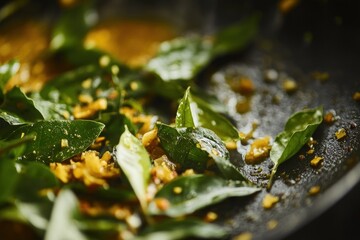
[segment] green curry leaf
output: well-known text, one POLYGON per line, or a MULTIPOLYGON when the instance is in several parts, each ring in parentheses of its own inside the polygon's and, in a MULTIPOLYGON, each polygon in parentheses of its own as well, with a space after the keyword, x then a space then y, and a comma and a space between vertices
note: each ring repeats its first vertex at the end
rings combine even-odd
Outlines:
POLYGON ((165 82, 177 80, 184 80, 186 81, 194 79, 197 74, 212 60, 219 55, 229 54, 241 50, 247 46, 256 35, 258 23, 258 16, 252 16, 237 24, 230 26, 217 34, 213 42, 207 39, 200 37, 182 37, 167 41, 161 44, 156 56, 150 60, 145 69, 158 75, 165 82))
POLYGON ((198 172, 203 172, 211 167, 215 167, 216 168, 210 170, 220 171, 220 174, 227 179, 232 179, 241 180, 245 179, 237 169, 230 161, 229 153, 224 144, 214 132, 208 129, 200 127, 196 128, 180 128, 176 129, 161 123, 157 124, 158 132, 158 136, 160 140, 160 144, 172 161, 176 163, 179 170, 183 170, 191 168, 198 172), (215 164, 211 166, 211 159, 213 159, 215 164))
POLYGON ((85 120, 75 120, 71 121, 63 120, 54 120, 52 121, 39 121, 33 124, 20 127, 10 136, 10 139, 17 139, 24 135, 31 135, 35 136, 34 139, 26 144, 26 148, 21 158, 22 160, 33 161, 37 161, 45 163, 56 162, 61 162, 87 149, 100 134, 104 126, 103 124, 98 122, 85 120))
POLYGON ((170 219, 151 226, 147 228, 142 232, 133 240, 157 240, 161 239, 172 240, 184 239, 201 238, 209 238, 214 239, 223 238, 228 235, 228 231, 223 227, 213 224, 193 219, 186 219, 182 220, 174 219, 170 219))
POLYGON ((275 174, 279 165, 290 158, 297 153, 310 138, 321 123, 323 119, 323 111, 321 107, 317 108, 303 110, 296 113, 291 116, 286 123, 283 131, 277 135, 273 144, 272 148, 270 152, 270 158, 275 164, 272 170, 271 175, 268 186, 270 188, 275 174))
POLYGON ((142 209, 146 212, 147 202, 146 196, 147 188, 150 177, 150 173, 151 165, 150 158, 146 150, 143 146, 140 140, 131 134, 127 127, 125 125, 125 132, 121 135, 119 143, 115 148, 115 157, 117 162, 120 166, 122 170, 125 174, 131 185, 141 205, 142 209))
POLYGON ((220 114, 212 110, 210 106, 202 99, 191 94, 189 87, 186 91, 184 96, 179 105, 177 113, 175 123, 177 128, 184 127, 203 127, 211 130, 215 132, 223 141, 234 140, 239 140, 239 134, 237 130, 230 122, 230 121, 220 114))
POLYGON ((189 176, 181 176, 167 184, 160 190, 157 193, 154 201, 158 198, 165 198, 170 202, 169 207, 164 210, 158 208, 155 202, 151 202, 149 205, 149 213, 156 215, 166 215, 172 217, 177 217, 189 214, 207 206, 212 205, 230 197, 238 197, 251 195, 261 189, 248 185, 246 182, 226 180, 215 176, 199 175, 191 175, 189 176), (176 188, 181 190, 178 192, 174 190, 176 188))
POLYGON ((5 158, 2 158, 0 162, 0 187, 1 191, 0 192, 0 203, 2 203, 11 199, 16 188, 16 187, 19 177, 16 170, 14 163, 15 162, 5 158))
POLYGON ((4 91, 4 88, 7 83, 11 78, 11 77, 15 75, 18 70, 19 70, 20 66, 19 62, 15 60, 12 60, 0 66, 0 101, 2 97, 1 97, 4 91))
POLYGON ((34 106, 34 101, 30 98, 18 87, 14 87, 4 95, 4 101, 0 107, 0 118, 4 119, 7 122, 12 125, 19 125, 27 123, 33 122, 44 119, 40 111, 34 106))
POLYGON ((49 167, 41 163, 37 162, 28 162, 20 167, 19 174, 20 178, 19 179, 19 183, 16 190, 16 194, 17 198, 23 201, 32 201, 36 200, 40 197, 39 194, 40 191, 46 189, 54 188, 59 186, 59 181, 51 171, 49 167))
POLYGON ((71 190, 65 189, 60 192, 56 199, 55 204, 51 216, 50 221, 46 230, 45 236, 44 240, 50 240, 73 239, 83 240, 87 239, 83 233, 77 228, 76 223, 75 217, 79 211, 79 205, 78 201, 76 197, 71 190))
POLYGON ((86 33, 97 21, 97 14, 94 10, 93 5, 93 1, 86 1, 81 4, 77 4, 76 6, 68 8, 62 11, 59 19, 57 23, 54 28, 51 41, 50 47, 55 50, 66 49, 81 46, 86 33))
POLYGON ((259 20, 259 15, 253 15, 246 18, 238 23, 232 25, 226 28, 215 35, 215 39, 213 49, 213 55, 222 55, 241 50, 249 44, 255 37, 258 30, 259 20))
POLYGON ((211 57, 211 44, 204 41, 202 38, 179 38, 169 41, 162 43, 156 56, 147 64, 145 68, 150 71, 155 73, 160 76, 162 80, 166 81, 179 80, 189 80, 193 79, 196 74, 210 61, 211 57))

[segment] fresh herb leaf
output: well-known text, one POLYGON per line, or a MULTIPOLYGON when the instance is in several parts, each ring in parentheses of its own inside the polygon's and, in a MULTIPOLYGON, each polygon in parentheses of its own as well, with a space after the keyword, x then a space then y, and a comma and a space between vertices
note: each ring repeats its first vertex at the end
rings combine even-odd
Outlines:
POLYGON ((192 137, 193 128, 184 128, 176 129, 164 124, 159 123, 157 124, 158 132, 158 136, 160 140, 160 144, 172 161, 177 164, 178 170, 183 171, 187 169, 193 169, 198 172, 203 172, 207 167, 207 163, 209 159, 208 153, 202 150, 198 144, 198 140, 193 136, 192 137))
POLYGON ((230 161, 229 153, 224 144, 214 132, 208 129, 200 127, 196 128, 173 128, 164 124, 157 124, 158 132, 158 136, 162 147, 166 153, 174 163, 176 163, 180 171, 187 169, 193 169, 198 172, 203 172, 208 169, 218 171, 224 178, 229 179, 243 180, 245 179, 239 171, 230 161), (214 159, 214 165, 211 167, 211 159, 214 159))
POLYGON ((5 158, 2 158, 0 162, 0 187, 1 191, 0 192, 0 203, 2 203, 11 200, 13 196, 13 194, 16 188, 19 177, 13 161, 10 160, 5 158))
POLYGON ((1 101, 4 92, 4 88, 7 83, 11 78, 13 76, 16 74, 20 67, 20 66, 19 62, 15 60, 12 60, 0 66, 0 99, 1 101))
POLYGON ((125 125, 127 126, 130 131, 130 132, 135 133, 137 129, 136 128, 136 127, 125 115, 117 113, 101 113, 99 118, 98 121, 104 123, 105 125, 102 135, 105 136, 110 146, 114 146, 118 144, 120 137, 125 131, 125 125))
POLYGON ((192 101, 190 92, 190 88, 188 88, 179 104, 176 115, 175 124, 176 128, 189 127, 196 127, 196 125, 199 125, 198 115, 196 110, 196 105, 197 104, 192 101), (195 120, 196 122, 193 121, 195 120))
POLYGON ((47 228, 54 203, 50 200, 47 198, 42 198, 32 202, 16 201, 16 206, 19 212, 22 216, 22 218, 26 219, 26 222, 29 223, 39 231, 43 234, 47 228))
POLYGON ((249 44, 255 37, 258 30, 259 20, 259 15, 253 15, 246 18, 242 21, 238 23, 232 25, 226 28, 215 35, 215 39, 213 49, 213 55, 220 55, 227 54, 241 50, 249 44))
POLYGON ((39 93, 36 93, 31 96, 32 101, 34 102, 34 106, 41 114, 44 120, 64 120, 65 118, 64 116, 69 113, 69 109, 70 110, 68 106, 64 104, 51 102, 52 101, 45 100, 41 97, 39 93))
POLYGON ((0 107, 0 118, 4 119, 8 123, 12 125, 19 125, 33 122, 44 119, 40 111, 35 108, 34 102, 31 98, 27 97, 25 93, 18 87, 14 87, 9 91, 5 94, 3 103, 0 107))
POLYGON ((239 134, 237 130, 230 122, 230 121, 220 114, 212 110, 210 106, 203 100, 191 94, 189 87, 186 91, 184 96, 179 105, 177 113, 175 123, 177 128, 184 127, 203 127, 209 129, 213 131, 224 141, 235 140, 239 140, 239 134))
POLYGON ((93 1, 84 1, 84 3, 68 8, 62 11, 59 19, 57 23, 54 28, 52 35, 52 39, 50 45, 51 49, 55 50, 66 49, 70 49, 74 47, 82 46, 84 38, 87 32, 97 21, 97 14, 93 6, 93 1))
POLYGON ((303 110, 296 113, 291 116, 286 123, 285 127, 283 132, 279 133, 276 137, 270 152, 270 158, 275 164, 272 170, 270 178, 268 185, 268 188, 271 188, 273 178, 276 172, 279 165, 287 160, 293 156, 302 148, 304 144, 308 142, 310 138, 321 123, 323 119, 323 111, 321 107, 317 108, 303 110))
POLYGON ((78 102, 78 96, 80 93, 82 88, 81 85, 86 79, 91 79, 94 86, 98 86, 101 82, 100 76, 101 74, 101 69, 96 65, 86 65, 70 71, 66 72, 55 78, 44 86, 40 93, 43 98, 50 101, 64 103, 68 105, 72 105, 78 102), (59 89, 61 89, 61 94, 59 90, 59 89))
POLYGON ((4 154, 8 153, 22 145, 23 145, 27 142, 33 140, 34 136, 25 136, 25 137, 18 139, 16 139, 8 141, 4 140, 0 140, 0 156, 4 154))
POLYGON ((54 188, 59 186, 59 181, 51 171, 48 166, 41 163, 35 162, 29 162, 19 167, 19 176, 20 176, 18 185, 16 191, 16 197, 22 201, 34 201, 40 198, 39 194, 41 190, 54 188))
POLYGON ((79 217, 75 220, 77 220, 77 227, 88 236, 88 239, 95 239, 99 240, 103 239, 105 240, 110 239, 114 239, 117 235, 118 237, 119 233, 126 230, 126 224, 127 223, 123 222, 118 221, 120 220, 103 217, 92 218, 87 216, 83 217, 79 217))
POLYGON ((215 176, 199 175, 191 175, 189 176, 185 176, 179 177, 167 184, 160 190, 156 193, 154 201, 149 204, 149 213, 156 215, 166 215, 172 217, 178 217, 193 213, 202 208, 212 205, 230 197, 238 197, 251 195, 261 189, 248 185, 246 182, 226 180, 215 176), (163 210, 158 208, 155 203, 158 198, 166 198, 169 202, 169 207, 163 210), (179 189, 178 193, 175 189, 179 189))
POLYGON ((18 164, 17 166, 19 179, 14 194, 16 198, 16 205, 19 211, 28 222, 37 229, 43 231, 46 229, 53 205, 53 202, 46 196, 44 191, 49 190, 49 193, 52 194, 51 190, 59 186, 59 182, 49 168, 43 164, 35 162, 30 162, 26 164, 18 164))
POLYGON ((73 239, 83 240, 87 239, 83 233, 77 228, 75 217, 78 213, 79 209, 79 204, 77 199, 75 195, 69 190, 65 189, 60 192, 56 199, 55 204, 51 216, 50 221, 46 230, 45 236, 44 240, 50 240, 73 239))
POLYGON ((145 68, 150 71, 155 73, 160 76, 162 80, 166 81, 179 80, 189 80, 193 79, 196 74, 210 61, 211 57, 211 43, 206 42, 202 39, 197 37, 195 38, 179 38, 169 41, 162 43, 156 56, 152 59, 148 63, 145 68))
POLYGON ((170 219, 151 226, 147 228, 142 232, 133 240, 157 240, 161 239, 172 240, 186 239, 199 238, 208 238, 215 239, 227 237, 228 233, 226 229, 217 225, 193 219, 185 219, 181 220, 175 219, 170 219))
POLYGON ((13 139, 17 139, 24 135, 35 135, 33 141, 27 143, 25 151, 20 160, 29 161, 37 161, 45 163, 56 162, 61 162, 77 154, 82 152, 88 148, 100 134, 104 126, 103 124, 98 122, 85 120, 75 120, 71 121, 59 120, 55 120, 51 121, 39 121, 33 124, 20 127, 8 138, 13 139))
POLYGON ((181 80, 188 81, 194 79, 197 74, 212 60, 219 55, 229 54, 240 50, 247 46, 251 40, 255 37, 257 30, 258 22, 258 16, 252 16, 237 24, 229 27, 216 35, 214 42, 200 37, 183 37, 162 43, 156 56, 150 60, 145 69, 158 75, 163 81, 167 82, 177 80, 181 80))
POLYGON ((147 200, 146 196, 147 188, 150 177, 150 173, 151 165, 150 158, 146 150, 143 146, 139 139, 132 135, 125 125, 125 132, 121 135, 119 143, 115 148, 115 157, 117 162, 120 166, 122 170, 125 174, 131 185, 139 201, 144 212, 146 212, 147 204, 147 200))

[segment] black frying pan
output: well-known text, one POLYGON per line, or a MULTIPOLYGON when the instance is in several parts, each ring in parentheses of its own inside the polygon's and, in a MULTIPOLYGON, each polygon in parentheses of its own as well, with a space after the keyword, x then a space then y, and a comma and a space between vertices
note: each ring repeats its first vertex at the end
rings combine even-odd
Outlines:
MULTIPOLYGON (((283 196, 281 202, 270 210, 262 210, 261 202, 266 192, 265 190, 254 198, 243 201, 243 205, 237 201, 229 201, 224 212, 224 219, 233 218, 233 235, 249 230, 255 239, 303 239, 307 237, 314 238, 356 238, 356 224, 360 219, 360 210, 355 201, 360 199, 359 189, 360 171, 359 161, 360 155, 360 103, 352 99, 353 94, 360 89, 359 62, 360 19, 358 13, 360 5, 357 1, 302 1, 294 10, 284 15, 280 15, 266 6, 261 40, 234 63, 225 64, 220 71, 225 71, 250 74, 259 87, 253 101, 252 112, 238 117, 238 125, 245 126, 252 118, 261 119, 258 135, 270 134, 274 136, 281 130, 287 117, 293 112, 307 106, 311 107, 322 105, 325 111, 334 110, 340 118, 332 125, 322 124, 313 137, 318 141, 314 155, 324 156, 323 165, 316 170, 309 165, 310 155, 303 160, 298 159, 297 155, 285 163, 278 171, 278 177, 270 193, 283 196), (274 68, 287 74, 299 82, 299 90, 291 95, 282 95, 281 101, 274 105, 271 98, 279 92, 278 86, 264 83, 261 71, 269 68, 274 68), (329 79, 323 82, 314 79, 311 75, 314 71, 329 72, 329 79), (345 128, 349 134, 343 141, 335 140, 334 132, 341 127, 345 128), (321 186, 321 193, 314 197, 309 197, 308 190, 315 185, 321 186), (272 230, 268 230, 267 223, 275 219, 279 224, 272 230), (332 206, 341 199, 337 205, 332 206)), ((244 165, 248 173, 255 172, 257 167, 244 165)), ((261 167, 265 173, 269 163, 264 162, 261 167)), ((299 154, 305 154, 306 146, 299 154)))
MULTIPOLYGON (((262 12, 262 26, 258 40, 246 51, 216 60, 200 77, 201 82, 211 91, 221 95, 220 88, 212 79, 213 72, 223 73, 228 72, 240 75, 245 74, 251 77, 256 86, 256 92, 251 100, 252 112, 231 116, 241 130, 256 118, 261 121, 256 133, 259 136, 270 135, 274 137, 281 131, 287 118, 293 113, 305 107, 323 106, 325 111, 335 110, 339 119, 332 125, 322 124, 313 137, 318 141, 314 155, 321 155, 325 159, 321 167, 317 169, 312 168, 309 163, 311 156, 299 161, 297 155, 279 167, 276 180, 270 192, 281 197, 281 201, 271 210, 264 210, 261 205, 263 197, 267 193, 265 189, 257 195, 242 199, 230 199, 212 208, 219 214, 220 223, 229 226, 233 237, 244 232, 251 232, 254 239, 299 239, 307 237, 321 237, 325 235, 344 237, 349 228, 342 223, 360 222, 360 207, 347 204, 359 199, 360 165, 358 164, 360 156, 360 103, 352 99, 353 94, 360 89, 360 67, 358 58, 360 54, 360 18, 358 14, 360 7, 359 1, 301 1, 295 9, 285 14, 277 12, 276 1, 235 1, 172 1, 158 1, 154 4, 143 1, 114 1, 102 6, 104 14, 124 14, 130 16, 137 16, 157 14, 186 30, 190 29, 204 33, 208 33, 240 19, 244 14, 255 11, 262 12), (299 89, 290 95, 283 92, 279 83, 264 83, 263 71, 272 68, 298 81, 299 89), (323 82, 314 79, 310 74, 315 71, 329 72, 329 79, 323 82), (347 132, 347 137, 339 142, 334 136, 335 131, 343 126, 347 132), (317 196, 308 196, 308 189, 318 184, 322 189, 317 196), (277 224, 275 228, 269 230, 268 223, 275 220, 277 224), (328 219, 338 218, 337 212, 343 213, 339 221, 332 221, 328 219), (273 103, 274 96, 280 93, 280 101, 273 103), (358 218, 348 221, 349 216, 358 218), (340 200, 340 204, 334 206, 340 200)), ((245 165, 238 153, 233 153, 233 161, 244 168, 249 178, 264 184, 264 179, 254 176, 254 172, 268 173, 270 162, 266 161, 256 166, 245 165)), ((306 148, 302 148, 299 154, 305 154, 306 148)))

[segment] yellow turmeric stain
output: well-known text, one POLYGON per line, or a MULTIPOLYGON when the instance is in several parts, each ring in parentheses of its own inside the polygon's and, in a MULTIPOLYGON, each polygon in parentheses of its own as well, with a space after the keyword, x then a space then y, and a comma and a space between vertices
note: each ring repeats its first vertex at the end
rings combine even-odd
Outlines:
POLYGON ((112 54, 112 56, 133 67, 140 66, 146 63, 157 52, 159 44, 164 41, 175 37, 174 28, 162 22, 134 20, 111 20, 100 24, 90 31, 85 38, 84 43, 85 47, 98 48, 112 54))

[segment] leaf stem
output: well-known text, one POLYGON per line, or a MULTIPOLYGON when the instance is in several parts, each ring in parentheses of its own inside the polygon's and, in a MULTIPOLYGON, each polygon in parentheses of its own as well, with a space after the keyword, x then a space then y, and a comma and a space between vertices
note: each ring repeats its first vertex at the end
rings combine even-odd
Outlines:
POLYGON ((273 168, 271 172, 269 180, 266 188, 268 192, 269 191, 270 191, 273 184, 275 174, 276 174, 278 166, 280 165, 278 164, 276 164, 273 168))

